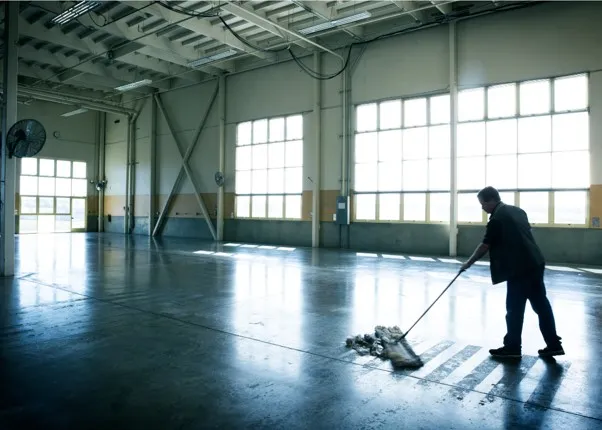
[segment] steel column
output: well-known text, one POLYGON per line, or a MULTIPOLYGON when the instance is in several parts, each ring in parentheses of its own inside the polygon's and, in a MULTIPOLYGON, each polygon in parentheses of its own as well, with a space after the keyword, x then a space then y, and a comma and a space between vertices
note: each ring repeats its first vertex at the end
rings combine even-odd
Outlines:
POLYGON ((150 101, 151 105, 150 120, 150 174, 149 197, 149 217, 148 221, 149 229, 149 236, 152 236, 153 232, 156 209, 156 138, 156 103, 155 98, 151 95, 150 101))
MULTIPOLYGON (((320 202, 321 180, 321 113, 322 81, 314 79, 314 111, 313 119, 315 146, 315 171, 313 181, 314 188, 313 190, 312 213, 312 247, 316 248, 320 246, 320 202)), ((319 74, 321 69, 321 57, 319 52, 314 52, 314 70, 319 74)))
POLYGON ((457 256, 457 237, 458 233, 457 220, 458 209, 457 170, 457 142, 458 102, 457 65, 457 49, 456 44, 457 40, 456 29, 456 23, 452 21, 449 25, 449 68, 450 102, 450 202, 449 246, 449 256, 457 256))
MULTIPOLYGON (((226 78, 223 74, 219 79, 218 83, 219 87, 219 157, 219 165, 218 170, 225 176, 225 138, 226 116, 226 78)), ((224 184, 218 185, 217 204, 217 241, 223 241, 224 220, 224 184)))
MULTIPOLYGON (((99 112, 99 143, 98 166, 98 172, 97 181, 100 182, 105 180, 105 167, 106 145, 106 113, 102 112, 99 112)), ((105 191, 103 186, 99 191, 98 200, 98 232, 104 232, 104 201, 105 191)))

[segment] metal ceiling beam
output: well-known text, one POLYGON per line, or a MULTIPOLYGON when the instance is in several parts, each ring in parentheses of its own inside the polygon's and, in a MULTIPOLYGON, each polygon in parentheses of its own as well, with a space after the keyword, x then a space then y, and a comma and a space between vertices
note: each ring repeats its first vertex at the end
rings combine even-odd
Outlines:
MULTIPOLYGON (((204 36, 211 38, 231 47, 246 53, 260 58, 266 60, 275 60, 275 55, 254 50, 238 40, 227 30, 211 25, 208 20, 192 19, 178 23, 177 25, 204 36)), ((171 23, 181 21, 183 15, 158 5, 152 5, 144 8, 144 12, 149 13, 156 17, 161 18, 171 23)), ((141 7, 141 2, 133 1, 123 1, 120 3, 136 8, 141 7)))
POLYGON ((451 13, 452 11, 452 5, 449 3, 442 2, 441 0, 431 0, 431 3, 435 5, 435 6, 442 14, 447 15, 451 13))
MULTIPOLYGON (((331 21, 338 18, 339 15, 334 7, 327 7, 328 2, 316 1, 308 1, 292 0, 292 2, 307 11, 318 17, 327 21, 331 21)), ((352 30, 342 27, 341 30, 345 32, 351 36, 355 38, 361 38, 359 29, 352 30)))
POLYGON ((396 5, 400 9, 408 13, 414 20, 418 22, 423 23, 427 22, 427 18, 426 14, 415 1, 408 0, 406 1, 395 1, 391 0, 392 3, 396 5))

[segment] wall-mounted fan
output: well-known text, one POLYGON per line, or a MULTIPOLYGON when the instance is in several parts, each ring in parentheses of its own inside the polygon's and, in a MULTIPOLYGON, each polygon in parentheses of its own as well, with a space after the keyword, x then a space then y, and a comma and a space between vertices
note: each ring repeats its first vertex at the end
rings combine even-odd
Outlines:
POLYGON ((46 139, 46 133, 44 128, 40 122, 32 119, 25 119, 17 122, 10 128, 7 134, 7 149, 9 158, 15 157, 19 158, 35 156, 44 146, 46 139))
POLYGON ((214 178, 216 183, 220 188, 224 183, 224 177, 223 173, 218 171, 218 172, 215 173, 214 178))

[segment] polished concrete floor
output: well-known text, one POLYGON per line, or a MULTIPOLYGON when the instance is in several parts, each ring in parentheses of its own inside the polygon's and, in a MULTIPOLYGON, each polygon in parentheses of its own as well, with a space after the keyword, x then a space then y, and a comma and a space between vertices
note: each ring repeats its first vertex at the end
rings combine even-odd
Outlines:
POLYGON ((52 429, 345 428, 499 429, 503 428, 602 429, 602 372, 598 361, 602 353, 602 269, 554 266, 546 274, 548 292, 567 354, 554 362, 537 359, 537 349, 544 346, 533 311, 527 308, 522 361, 505 363, 489 359, 487 349, 500 346, 504 330, 504 285, 490 286, 487 264, 472 267, 456 283, 409 336, 409 341, 427 364, 416 371, 393 371, 389 363, 344 348, 347 335, 370 332, 377 325, 398 325, 404 330, 430 304, 459 269, 455 260, 323 250, 281 248, 175 240, 153 241, 143 237, 74 234, 70 235, 21 236, 17 240, 17 276, 0 282, 0 429, 52 429))

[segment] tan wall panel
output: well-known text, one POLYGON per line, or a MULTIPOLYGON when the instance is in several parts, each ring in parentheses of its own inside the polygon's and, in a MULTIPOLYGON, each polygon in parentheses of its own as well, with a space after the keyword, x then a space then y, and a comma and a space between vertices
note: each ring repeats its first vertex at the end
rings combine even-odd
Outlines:
POLYGON ((108 195, 110 196, 105 195, 104 200, 104 215, 124 216, 125 196, 113 195, 108 195))
POLYGON ((310 214, 312 211, 313 201, 312 203, 313 197, 313 191, 303 191, 302 198, 302 208, 301 219, 305 221, 310 220, 311 220, 311 218, 310 214))
POLYGON ((333 216, 336 212, 336 197, 340 194, 339 190, 322 190, 320 196, 320 221, 325 222, 333 222, 333 216))
POLYGON ((224 219, 231 219, 235 218, 234 213, 235 215, 235 193, 231 192, 227 192, 229 193, 224 193, 224 219))
MULTIPOLYGON (((602 184, 598 185, 592 185, 590 189, 590 226, 594 227, 593 226, 593 222, 595 217, 597 217, 599 221, 602 220, 602 184)), ((598 223, 598 228, 600 228, 598 223)))

